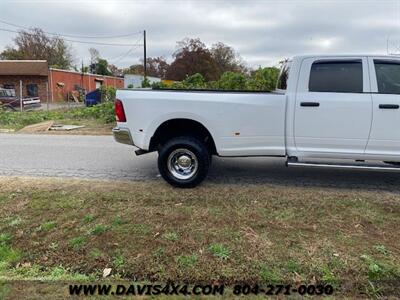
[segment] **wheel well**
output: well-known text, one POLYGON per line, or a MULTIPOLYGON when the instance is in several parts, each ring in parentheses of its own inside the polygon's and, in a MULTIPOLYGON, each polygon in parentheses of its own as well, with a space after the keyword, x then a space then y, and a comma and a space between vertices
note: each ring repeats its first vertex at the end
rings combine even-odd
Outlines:
POLYGON ((205 126, 198 122, 190 119, 173 119, 166 121, 159 126, 151 139, 149 149, 151 151, 155 151, 162 145, 170 139, 174 137, 183 136, 192 136, 198 138, 206 144, 211 154, 217 154, 216 147, 213 139, 210 133, 205 126))

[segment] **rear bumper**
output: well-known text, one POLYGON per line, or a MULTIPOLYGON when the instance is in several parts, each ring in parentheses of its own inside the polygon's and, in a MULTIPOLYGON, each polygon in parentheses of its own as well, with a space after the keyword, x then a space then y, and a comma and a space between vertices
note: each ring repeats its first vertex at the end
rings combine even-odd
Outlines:
POLYGON ((130 145, 134 145, 129 129, 124 128, 114 127, 112 131, 115 140, 120 143, 130 145))

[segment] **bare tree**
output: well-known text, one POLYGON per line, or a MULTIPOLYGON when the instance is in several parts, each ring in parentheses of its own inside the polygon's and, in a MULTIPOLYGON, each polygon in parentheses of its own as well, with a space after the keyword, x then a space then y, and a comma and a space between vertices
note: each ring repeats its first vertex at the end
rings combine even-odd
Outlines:
POLYGON ((0 59, 10 59, 21 60, 25 59, 42 60, 47 60, 50 66, 62 69, 71 69, 73 62, 72 49, 61 37, 51 37, 47 35, 40 28, 34 28, 29 31, 21 30, 14 39, 14 46, 7 46, 5 50, 0 55, 0 59))
POLYGON ((94 48, 89 48, 90 58, 90 64, 95 64, 98 60, 100 58, 100 54, 98 50, 94 48))
POLYGON ((221 42, 213 44, 211 50, 210 49, 211 54, 217 65, 219 74, 221 75, 226 72, 237 72, 246 73, 247 69, 243 60, 239 54, 235 52, 233 48, 221 42))
MULTIPOLYGON (((146 59, 147 69, 147 74, 148 76, 152 76, 164 79, 166 76, 167 71, 169 67, 169 65, 164 57, 160 56, 161 57, 149 57, 146 59)), ((144 74, 143 59, 140 59, 140 64, 131 65, 130 67, 124 70, 125 75, 126 74, 135 74, 142 75, 144 74)))

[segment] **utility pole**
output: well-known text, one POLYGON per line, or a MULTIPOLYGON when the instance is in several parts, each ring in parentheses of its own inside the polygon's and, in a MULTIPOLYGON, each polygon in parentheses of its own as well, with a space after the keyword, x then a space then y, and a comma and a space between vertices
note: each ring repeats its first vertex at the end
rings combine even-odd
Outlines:
POLYGON ((146 59, 147 61, 146 52, 146 30, 143 31, 143 35, 144 43, 143 41, 144 51, 144 80, 146 80, 147 76, 147 64, 146 59))

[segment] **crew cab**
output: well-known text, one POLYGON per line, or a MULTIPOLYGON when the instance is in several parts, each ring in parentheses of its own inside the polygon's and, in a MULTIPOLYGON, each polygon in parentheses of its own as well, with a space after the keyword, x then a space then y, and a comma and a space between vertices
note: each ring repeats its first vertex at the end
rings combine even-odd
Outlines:
POLYGON ((283 64, 275 92, 186 90, 162 90, 128 89, 118 90, 115 104, 117 127, 112 130, 116 141, 137 147, 138 155, 158 150, 158 169, 163 178, 172 185, 180 187, 194 187, 206 177, 213 155, 228 157, 269 156, 286 158, 287 165, 392 170, 400 170, 396 165, 400 163, 400 68, 400 57, 390 56, 350 55, 306 55, 294 57, 283 64))

